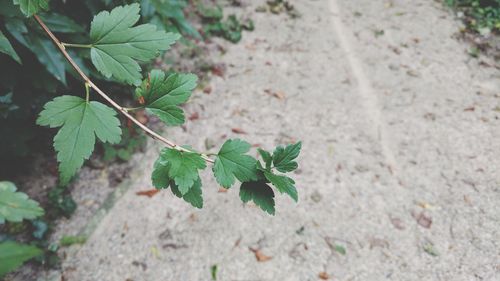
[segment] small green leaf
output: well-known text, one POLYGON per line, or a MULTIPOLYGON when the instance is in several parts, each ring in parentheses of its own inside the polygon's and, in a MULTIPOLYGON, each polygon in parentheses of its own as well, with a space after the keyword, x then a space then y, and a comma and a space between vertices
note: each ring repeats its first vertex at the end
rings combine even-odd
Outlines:
POLYGON ((198 170, 206 168, 206 164, 200 154, 191 152, 184 152, 174 149, 167 148, 162 151, 160 156, 162 160, 168 163, 168 174, 170 178, 174 181, 182 195, 185 195, 195 183, 195 182, 199 177, 198 170))
POLYGON ((249 202, 251 200, 264 211, 272 215, 276 214, 275 213, 274 191, 263 181, 251 181, 249 182, 245 182, 241 185, 239 194, 242 201, 245 203, 249 202))
POLYGON ((171 182, 170 186, 172 191, 177 197, 181 198, 192 205, 194 207, 201 209, 203 206, 203 198, 202 196, 201 181, 199 177, 190 188, 188 192, 187 193, 183 195, 179 189, 175 182, 171 182))
POLYGON ((151 179, 154 187, 158 189, 167 189, 169 186, 171 180, 169 176, 168 162, 163 160, 162 159, 161 154, 159 158, 158 158, 154 164, 153 173, 152 171, 151 179))
POLYGON ((270 170, 272 162, 272 155, 267 151, 259 148, 258 151, 262 158, 266 166, 266 169, 269 170, 270 170))
POLYGON ((9 272, 15 269, 21 265, 26 261, 37 256, 42 255, 43 251, 36 247, 18 243, 10 241, 0 243, 0 277, 2 277, 9 272))
POLYGON ((39 206, 38 202, 32 200, 24 193, 20 192, 16 192, 17 188, 13 183, 5 181, 0 181, 0 224, 4 224, 5 220, 13 222, 20 222, 24 219, 33 219, 40 216, 44 214, 44 210, 39 206))
POLYGON ((239 139, 232 140, 227 140, 221 148, 214 163, 213 170, 215 176, 218 183, 227 188, 231 187, 237 178, 240 182, 253 181, 257 180, 256 159, 246 154, 250 148, 250 144, 239 139))
POLYGON ((180 125, 184 123, 185 119, 183 111, 178 105, 187 101, 197 84, 197 77, 193 74, 172 74, 167 77, 163 71, 159 70, 153 70, 149 75, 149 77, 143 81, 140 87, 136 88, 136 95, 144 97, 146 108, 148 112, 155 115, 168 125, 180 125))
POLYGON ((83 99, 73 96, 60 96, 44 105, 44 109, 40 114, 37 120, 37 125, 48 126, 52 128, 62 126, 54 138, 54 147, 58 153, 57 158, 60 163, 59 167, 61 183, 65 185, 82 165, 85 159, 88 159, 94 148, 96 135, 102 142, 119 143, 121 138, 120 122, 116 116, 116 112, 112 109, 98 102, 87 102, 83 99))
POLYGON ((32 16, 34 14, 39 13, 37 12, 48 10, 49 6, 49 0, 13 0, 13 4, 20 5, 20 8, 24 15, 28 17, 32 16))
POLYGON ((277 188, 280 193, 284 193, 288 194, 296 203, 298 200, 298 193, 296 187, 294 186, 295 182, 290 178, 286 176, 281 175, 277 175, 273 173, 268 171, 264 171, 264 176, 265 174, 266 179, 270 181, 272 185, 273 185, 277 188))
POLYGON ((344 247, 340 245, 335 245, 334 250, 335 248, 335 251, 343 255, 347 254, 346 253, 346 251, 345 247, 344 247))
POLYGON ((48 72, 54 77, 61 82, 66 85, 65 66, 65 61, 61 53, 57 49, 51 41, 38 35, 34 33, 28 33, 24 38, 26 41, 27 47, 34 53, 41 64, 45 66, 48 72))
POLYGON ((217 275, 218 267, 216 264, 211 266, 211 271, 210 269, 211 273, 212 281, 216 281, 217 279, 217 275))
POLYGON ((111 12, 103 11, 96 15, 91 24, 90 37, 92 42, 91 55, 91 59, 96 68, 107 78, 113 77, 118 80, 129 84, 138 85, 141 83, 142 76, 140 72, 141 68, 136 60, 143 61, 147 61, 159 55, 159 51, 168 50, 173 43, 181 37, 177 34, 169 33, 161 30, 157 30, 155 26, 151 24, 144 24, 132 27, 140 18, 139 14, 140 8, 138 2, 134 4, 116 7, 111 12))
POLYGON ((87 241, 87 237, 84 235, 81 235, 77 236, 64 236, 60 239, 59 244, 60 246, 64 247, 73 245, 78 244, 83 244, 87 241))
POLYGON ((52 32, 71 33, 80 33, 85 31, 83 27, 72 19, 63 15, 55 13, 45 13, 40 15, 40 17, 52 32))
POLYGON ((9 56, 13 59, 20 64, 21 64, 21 61, 18 55, 13 48, 11 44, 4 34, 0 31, 0 52, 1 52, 9 56))
POLYGON ((281 172, 289 172, 295 170, 298 166, 297 162, 293 161, 298 157, 301 149, 301 141, 291 145, 285 146, 287 147, 278 146, 273 153, 273 163, 277 170, 281 172))

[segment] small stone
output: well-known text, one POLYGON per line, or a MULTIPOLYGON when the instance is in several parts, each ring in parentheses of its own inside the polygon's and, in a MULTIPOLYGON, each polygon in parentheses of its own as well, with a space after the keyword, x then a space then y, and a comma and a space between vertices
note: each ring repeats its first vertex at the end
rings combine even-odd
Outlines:
POLYGON ((318 191, 314 191, 311 195, 311 199, 316 203, 320 202, 322 200, 322 196, 318 191))

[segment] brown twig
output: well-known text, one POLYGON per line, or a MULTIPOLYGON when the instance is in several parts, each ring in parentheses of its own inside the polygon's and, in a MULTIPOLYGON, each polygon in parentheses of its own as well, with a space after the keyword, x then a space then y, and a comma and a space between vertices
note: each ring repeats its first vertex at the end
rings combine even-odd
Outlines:
MULTIPOLYGON (((103 98, 126 117, 134 123, 143 130, 146 134, 155 139, 163 143, 172 148, 176 149, 180 151, 188 152, 192 152, 163 137, 146 126, 140 122, 135 118, 123 107, 118 104, 93 83, 89 78, 81 69, 75 62, 67 52, 64 46, 45 24, 38 15, 34 15, 34 17, 38 23, 45 32, 51 39, 70 64, 77 72, 85 82, 89 86, 99 94, 103 98)), ((210 163, 214 163, 214 160, 208 157, 207 155, 201 154, 201 157, 206 161, 210 163)))

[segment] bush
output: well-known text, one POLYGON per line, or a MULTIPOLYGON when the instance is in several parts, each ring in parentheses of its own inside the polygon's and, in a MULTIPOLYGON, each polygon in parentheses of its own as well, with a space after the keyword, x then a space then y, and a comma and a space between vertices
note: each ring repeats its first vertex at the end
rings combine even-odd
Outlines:
POLYGON ((450 6, 454 7, 459 10, 464 12, 465 16, 465 21, 468 27, 469 28, 475 31, 480 32, 485 29, 491 31, 496 32, 500 32, 500 0, 446 0, 446 3, 450 6))
MULTIPOLYGON (((29 156, 38 149, 48 150, 50 144, 47 130, 35 125, 36 116, 41 111, 42 105, 55 96, 63 94, 82 91, 82 87, 75 72, 32 18, 26 18, 12 0, 0 0, 0 62, 2 75, 0 77, 0 149, 0 165, 11 169, 2 169, 2 176, 10 175, 18 162, 22 163, 21 156, 29 156), (3 46, 9 42, 14 47, 10 52, 5 52, 3 46)), ((192 38, 201 38, 199 32, 185 19, 184 10, 188 3, 188 0, 147 0, 135 1, 101 0, 71 1, 53 0, 50 3, 50 12, 40 13, 40 16, 57 36, 64 41, 75 42, 85 42, 88 37, 86 33, 93 16, 102 10, 109 10, 118 5, 131 2, 141 2, 141 23, 147 22, 156 25, 159 29, 176 32, 192 38)), ((67 50, 86 74, 105 88, 121 87, 116 81, 104 77, 92 67, 88 53, 78 49, 67 50)), ((128 91, 120 88, 120 92, 128 91)))

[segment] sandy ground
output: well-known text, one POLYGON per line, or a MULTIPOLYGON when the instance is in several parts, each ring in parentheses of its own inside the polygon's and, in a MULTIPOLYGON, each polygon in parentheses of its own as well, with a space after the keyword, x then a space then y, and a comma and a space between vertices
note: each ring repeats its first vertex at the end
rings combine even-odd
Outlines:
POLYGON ((375 1, 371 0, 310 0, 293 1, 302 17, 294 20, 282 15, 254 13, 255 7, 265 2, 258 0, 243 8, 244 13, 252 14, 257 30, 245 34, 242 44, 229 45, 227 54, 217 59, 229 65, 224 79, 215 80, 211 95, 199 93, 186 108, 187 114, 198 112, 201 119, 188 122, 186 129, 169 129, 165 136, 202 150, 207 136, 220 146, 225 137, 242 137, 267 149, 294 140, 303 140, 300 169, 295 176, 300 197, 298 205, 285 196, 277 196, 277 214, 272 218, 253 206, 244 206, 238 198, 238 187, 221 194, 208 169, 203 173, 205 208, 197 211, 167 191, 150 198, 138 196, 134 192, 151 188, 149 176, 159 145, 151 145, 144 157, 138 160, 131 189, 110 210, 84 246, 75 246, 63 263, 64 280, 188 280, 211 280, 211 266, 217 265, 217 280, 253 281, 262 280, 320 280, 320 276, 334 280, 500 280, 500 120, 500 75, 498 70, 481 66, 466 54, 467 46, 453 38, 459 24, 436 1, 426 0, 375 1), (249 248, 256 249, 272 259, 260 263, 249 248), (242 128, 247 135, 235 135, 230 129, 242 128), (277 97, 265 92, 281 92, 277 97))

